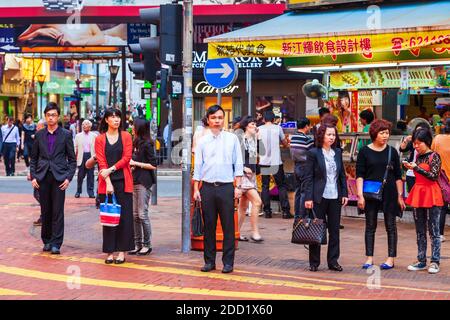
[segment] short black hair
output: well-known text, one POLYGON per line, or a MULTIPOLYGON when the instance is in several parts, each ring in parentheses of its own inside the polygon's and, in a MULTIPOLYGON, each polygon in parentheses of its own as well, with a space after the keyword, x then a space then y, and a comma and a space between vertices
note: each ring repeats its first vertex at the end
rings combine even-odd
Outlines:
POLYGON ((299 119, 297 122, 297 128, 299 129, 303 129, 308 125, 310 125, 310 120, 307 118, 306 117, 299 119))
POLYGON ((25 120, 29 119, 27 118, 32 118, 32 115, 30 114, 25 114, 24 119, 25 120))
POLYGON ((444 131, 446 134, 450 134, 450 118, 447 118, 446 121, 444 131))
POLYGON ((225 116, 225 112, 224 110, 221 106, 217 105, 213 105, 211 106, 207 109, 206 116, 205 114, 206 119, 208 119, 210 115, 214 114, 218 111, 221 110, 225 116))
POLYGON ((271 111, 266 111, 264 112, 264 116, 263 116, 265 121, 267 121, 271 122, 275 119, 275 115, 273 111, 269 110, 271 111))
POLYGON ((319 109, 319 116, 320 118, 324 116, 325 114, 329 114, 330 112, 330 110, 328 108, 324 107, 323 107, 319 109))
POLYGON ((432 134, 430 129, 426 128, 421 128, 423 129, 418 130, 414 133, 412 137, 412 141, 414 142, 417 140, 424 143, 430 148, 431 148, 432 142, 432 134))
POLYGON ((52 110, 56 110, 58 114, 59 117, 60 113, 60 109, 58 105, 54 102, 49 102, 46 107, 44 111, 44 115, 45 114, 48 112, 52 110))
POLYGON ((371 111, 366 109, 366 110, 361 111, 360 115, 359 113, 360 118, 364 119, 368 125, 369 124, 374 120, 374 115, 371 111))
POLYGON ((256 123, 256 119, 251 116, 252 115, 246 115, 248 116, 244 116, 240 122, 240 130, 241 128, 244 132, 245 130, 249 124, 253 122, 256 123))

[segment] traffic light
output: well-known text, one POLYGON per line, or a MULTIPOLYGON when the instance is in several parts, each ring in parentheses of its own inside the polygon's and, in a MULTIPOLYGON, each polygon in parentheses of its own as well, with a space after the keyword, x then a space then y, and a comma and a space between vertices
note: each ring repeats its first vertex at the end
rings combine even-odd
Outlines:
POLYGON ((157 84, 159 84, 158 93, 159 98, 164 101, 165 100, 167 100, 168 96, 167 90, 168 76, 169 70, 165 68, 161 68, 161 70, 156 72, 157 76, 157 84))
POLYGON ((160 63, 170 65, 180 65, 182 62, 182 46, 183 20, 182 5, 178 4, 164 4, 157 8, 140 9, 140 17, 144 22, 154 24, 158 26, 158 37, 140 38, 139 43, 144 52, 157 52, 159 55, 159 59, 160 63))
POLYGON ((156 77, 156 72, 158 68, 157 59, 156 54, 151 52, 144 52, 139 44, 130 44, 129 47, 130 50, 133 54, 133 62, 128 64, 129 70, 135 74, 135 79, 151 81, 154 81, 156 77))

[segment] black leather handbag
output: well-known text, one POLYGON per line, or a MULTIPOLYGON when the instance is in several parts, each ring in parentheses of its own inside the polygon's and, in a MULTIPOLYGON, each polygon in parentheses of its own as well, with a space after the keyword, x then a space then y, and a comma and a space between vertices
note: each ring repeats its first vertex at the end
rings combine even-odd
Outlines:
POLYGON ((314 244, 323 245, 327 244, 326 227, 326 222, 322 219, 318 219, 313 209, 308 210, 312 213, 313 218, 309 217, 295 218, 291 242, 297 244, 310 245, 314 244))
POLYGON ((204 227, 202 215, 201 210, 200 203, 199 201, 195 201, 193 217, 192 218, 192 235, 196 237, 203 236, 204 232, 204 227))

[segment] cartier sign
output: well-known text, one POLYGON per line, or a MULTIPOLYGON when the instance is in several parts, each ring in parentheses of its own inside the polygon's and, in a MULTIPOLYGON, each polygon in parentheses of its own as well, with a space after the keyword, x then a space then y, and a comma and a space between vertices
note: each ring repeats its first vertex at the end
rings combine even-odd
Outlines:
MULTIPOLYGON (((202 95, 209 94, 214 94, 218 93, 218 89, 215 88, 211 86, 205 81, 201 81, 195 86, 194 91, 195 94, 204 94, 202 95)), ((222 93, 227 94, 231 94, 235 92, 239 87, 238 85, 235 85, 222 89, 222 93)))

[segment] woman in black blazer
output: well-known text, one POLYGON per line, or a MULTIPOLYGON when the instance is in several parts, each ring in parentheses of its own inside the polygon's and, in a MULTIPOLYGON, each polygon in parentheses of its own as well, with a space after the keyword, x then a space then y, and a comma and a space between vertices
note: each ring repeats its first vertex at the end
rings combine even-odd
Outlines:
MULTIPOLYGON (((305 170, 306 175, 305 180, 305 208, 314 210, 318 218, 326 220, 329 237, 329 242, 327 255, 328 269, 336 271, 341 271, 343 270, 338 261, 340 253, 340 242, 339 237, 340 227, 341 207, 347 205, 348 201, 348 194, 346 182, 345 171, 342 159, 342 153, 341 149, 337 147, 337 138, 338 136, 336 127, 327 124, 323 124, 318 128, 316 139, 316 147, 312 149, 308 152, 308 159, 305 170)), ((320 264, 320 245, 309 245, 309 251, 310 271, 317 271, 320 264)))

